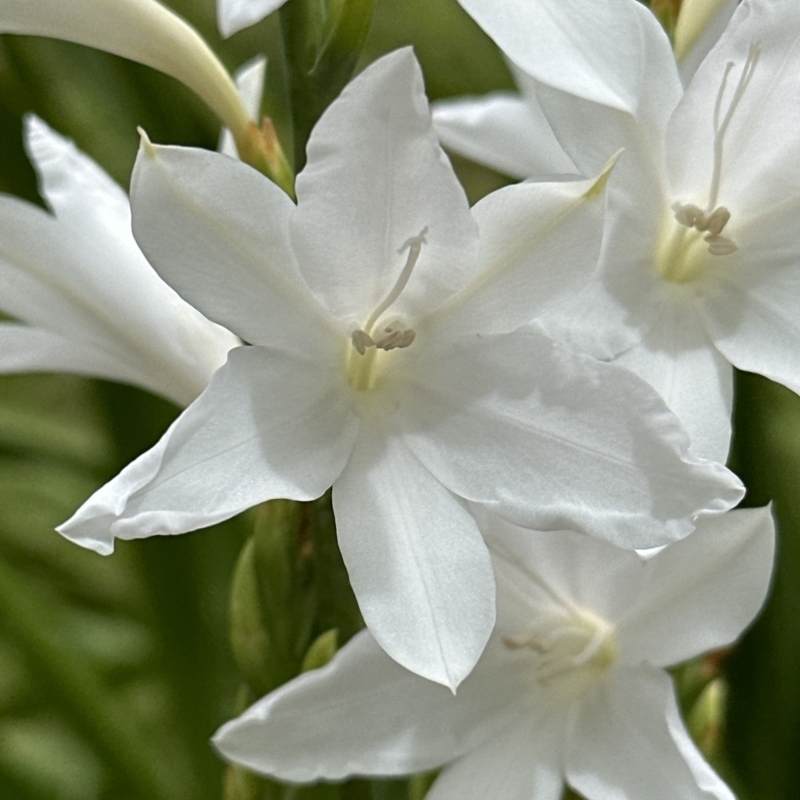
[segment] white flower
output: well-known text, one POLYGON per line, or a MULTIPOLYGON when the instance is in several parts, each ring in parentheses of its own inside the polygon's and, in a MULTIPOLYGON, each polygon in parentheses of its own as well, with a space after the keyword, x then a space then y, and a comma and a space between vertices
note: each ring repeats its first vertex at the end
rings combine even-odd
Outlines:
POLYGON ((497 627, 473 673, 463 682, 456 696, 404 670, 384 655, 367 631, 358 635, 325 667, 299 677, 265 697, 217 732, 213 742, 226 759, 254 771, 288 781, 338 780, 349 775, 402 775, 448 765, 427 795, 427 800, 559 800, 565 781, 588 800, 663 800, 733 800, 733 795, 702 758, 681 722, 671 681, 663 668, 733 642, 758 612, 767 592, 774 552, 774 526, 768 509, 740 510, 700 522, 695 533, 648 559, 569 531, 534 534, 488 518, 484 528, 494 556, 498 590, 497 627))
POLYGON ((283 5, 287 0, 217 0, 217 17, 219 30, 223 37, 228 37, 242 29, 258 22, 283 5))
POLYGON ((298 206, 255 171, 215 153, 143 144, 131 184, 135 235, 153 265, 186 299, 254 345, 234 350, 209 387, 156 445, 99 492, 59 530, 78 543, 108 554, 115 540, 183 532, 211 524, 270 498, 311 499, 332 487, 339 542, 364 618, 383 648, 413 671, 453 687, 472 669, 494 622, 494 588, 489 556, 465 499, 490 506, 517 523, 562 527, 565 521, 629 547, 662 543, 691 531, 690 516, 704 509, 725 510, 741 498, 741 484, 721 466, 684 460, 685 437, 656 395, 632 374, 562 350, 535 329, 509 333, 582 283, 594 263, 602 226, 603 180, 513 186, 482 201, 471 216, 466 199, 433 133, 418 65, 408 49, 378 61, 350 85, 320 120, 308 144, 308 165, 297 181, 298 206))
POLYGON ((230 332, 203 317, 161 280, 144 258, 131 233, 130 207, 126 195, 98 166, 34 116, 25 118, 25 141, 52 214, 11 196, 0 196, 0 309, 21 322, 0 322, 0 372, 66 371, 133 383, 187 406, 205 387, 214 371, 225 362, 228 351, 241 342, 230 332))
MULTIPOLYGON (((667 38, 651 13, 636 1, 533 3, 514 0, 502 4, 503 14, 491 14, 485 0, 461 0, 524 72, 517 73, 528 102, 544 115, 579 172, 586 174, 621 146, 626 149, 610 182, 608 228, 601 259, 601 280, 584 293, 574 313, 558 320, 580 332, 573 335, 595 346, 602 341, 606 358, 625 352, 620 362, 653 383, 685 424, 698 454, 724 462, 729 445, 733 366, 762 374, 800 392, 800 319, 798 315, 800 243, 796 222, 800 195, 800 147, 796 133, 800 100, 800 6, 793 0, 744 0, 684 92, 667 38), (546 27, 538 17, 551 7, 558 8, 546 27)), ((517 121, 509 117, 507 138, 525 136, 517 121)), ((728 6, 717 4, 723 19, 728 6)))
POLYGON ((139 62, 172 76, 193 90, 219 117, 231 131, 239 145, 249 142, 258 132, 225 68, 196 31, 173 12, 155 0, 0 0, 0 32, 46 36, 83 44, 139 62))

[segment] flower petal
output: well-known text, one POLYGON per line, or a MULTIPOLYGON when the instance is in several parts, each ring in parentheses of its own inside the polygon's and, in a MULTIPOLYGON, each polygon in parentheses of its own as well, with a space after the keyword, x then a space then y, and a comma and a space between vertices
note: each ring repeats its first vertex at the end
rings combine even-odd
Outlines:
POLYGON ((759 373, 800 393, 800 321, 797 314, 797 305, 800 298, 800 275, 796 266, 800 260, 800 241, 795 230, 800 201, 797 197, 771 213, 756 217, 737 230, 736 237, 741 249, 726 259, 727 263, 719 270, 716 284, 703 294, 699 306, 710 335, 718 349, 739 369, 759 373))
POLYGON ((47 330, 14 323, 0 323, 0 373, 42 372, 64 372, 102 378, 134 384, 158 393, 163 393, 163 388, 150 374, 141 372, 118 357, 86 343, 80 343, 47 330))
POLYGON ((468 753, 444 770, 426 796, 426 800, 482 800, 493 797, 501 797, 505 800, 560 800, 565 783, 561 773, 561 739, 558 719, 547 719, 545 724, 532 724, 532 720, 523 720, 468 753))
POLYGON ((106 554, 112 551, 114 538, 130 539, 181 533, 222 521, 257 503, 277 497, 306 500, 320 496, 340 474, 350 454, 359 426, 347 403, 347 396, 319 364, 305 363, 280 352, 253 347, 244 347, 231 350, 227 365, 217 372, 205 392, 182 414, 156 446, 131 464, 109 483, 99 490, 58 531, 74 542, 106 554))
POLYGON ((0 275, 4 289, 0 308, 19 319, 70 339, 77 348, 106 352, 106 358, 116 358, 127 375, 140 375, 134 382, 186 405, 203 390, 213 372, 224 363, 228 349, 239 343, 234 335, 208 320, 178 297, 155 273, 140 252, 130 232, 130 214, 124 194, 97 165, 34 116, 25 121, 25 138, 45 196, 58 217, 14 198, 0 196, 0 275))
POLYGON ((95 0, 0 0, 0 32, 36 35, 56 38, 83 44, 125 57, 154 68, 174 77, 193 90, 233 131, 241 133, 251 120, 228 74, 213 52, 195 30, 173 12, 156 0, 116 0, 112 3, 95 0))
POLYGON ((40 191, 56 217, 65 224, 89 228, 93 237, 97 236, 110 243, 126 241, 135 247, 130 231, 131 219, 128 199, 123 190, 91 159, 76 148, 73 142, 59 135, 35 115, 29 114, 24 117, 24 143, 38 177, 40 191))
POLYGON ((281 6, 287 0, 217 0, 217 20, 220 33, 225 38, 261 20, 281 6))
POLYGON ((376 419, 364 419, 354 452, 341 477, 334 483, 333 498, 340 548, 365 622, 381 646, 404 667, 422 676, 455 689, 474 667, 492 630, 495 621, 494 582, 489 555, 475 521, 463 503, 439 483, 406 448, 402 440, 379 427, 376 419))
MULTIPOLYGON (((236 72, 234 76, 236 87, 249 114, 254 120, 258 120, 263 96, 267 61, 266 57, 260 55, 252 59, 240 67, 236 72)), ((221 134, 218 152, 233 158, 240 158, 232 133, 225 127, 221 134)))
POLYGON ((692 452, 697 456, 722 463, 726 463, 731 437, 731 418, 733 398, 733 373, 729 362, 712 343, 695 309, 687 303, 667 303, 662 308, 658 319, 639 345, 632 348, 617 358, 614 362, 633 371, 656 389, 690 434, 692 452))
MULTIPOLYGON (((480 234, 477 268, 470 282, 437 310, 431 322, 444 330, 451 337, 457 334, 508 332, 569 302, 576 291, 586 284, 595 269, 603 232, 604 188, 608 175, 608 170, 595 179, 546 183, 529 182, 503 188, 488 195, 473 208, 473 215, 479 226, 480 234)), ((423 322, 416 332, 422 333, 423 322)))
POLYGON ((381 58, 350 83, 317 123, 308 144, 308 164, 297 180, 298 207, 291 224, 292 240, 302 272, 315 294, 340 317, 354 317, 361 325, 389 293, 399 277, 407 256, 399 252, 407 240, 427 229, 427 236, 411 279, 392 308, 393 313, 410 316, 437 305, 463 283, 473 264, 477 231, 469 212, 468 201, 433 131, 420 70, 411 50, 407 48, 381 58))
POLYGON ((539 107, 514 94, 506 92, 496 92, 481 98, 466 98, 438 101, 432 105, 434 127, 441 141, 447 148, 498 171, 520 179, 560 174, 575 173, 575 166, 556 140, 547 120, 539 107))
POLYGON ((625 614, 641 592, 645 576, 643 560, 633 551, 619 549, 602 540, 569 530, 541 532, 520 528, 485 510, 477 513, 481 530, 490 548, 497 581, 497 629, 505 636, 520 637, 529 632, 532 621, 556 611, 575 606, 588 609, 612 623, 625 614))
POLYGON ((574 720, 566 753, 565 770, 568 783, 589 800, 662 800, 667 786, 670 796, 688 800, 734 800, 734 795, 703 761, 681 723, 671 679, 660 669, 642 666, 637 668, 619 669, 607 683, 585 698, 574 720))
POLYGON ((620 659, 632 664, 645 660, 657 665, 666 666, 686 660, 706 651, 731 644, 750 623, 763 605, 769 585, 774 560, 775 532, 770 508, 735 510, 718 517, 698 520, 696 531, 689 537, 668 547, 647 561, 646 568, 648 579, 644 590, 619 622, 620 659))
POLYGON ((625 547, 645 547, 667 542, 691 532, 689 517, 705 509, 718 514, 741 500, 742 488, 737 478, 718 464, 699 462, 686 455, 687 437, 653 390, 631 372, 568 352, 529 326, 512 334, 460 340, 447 347, 443 345, 411 376, 417 384, 397 401, 398 428, 402 424, 406 445, 445 486, 461 497, 484 504, 511 521, 524 526, 583 530, 625 547))
POLYGON ((413 674, 388 657, 366 630, 352 639, 327 666, 302 675, 264 698, 220 729, 214 737, 214 744, 225 758, 252 770, 288 781, 337 780, 350 775, 401 775, 435 768, 469 750, 503 730, 518 711, 517 703, 521 676, 518 660, 482 661, 455 696, 444 687, 413 674))
MULTIPOLYGON (((575 348, 605 360, 610 359, 639 342, 652 325, 663 302, 663 282, 652 264, 652 255, 665 211, 662 170, 655 158, 661 151, 656 140, 645 148, 640 126, 630 122, 608 128, 590 114, 588 123, 594 131, 593 119, 599 128, 617 132, 608 136, 607 144, 625 145, 608 180, 603 239, 596 272, 585 286, 564 304, 551 308, 538 320, 551 335, 575 348)), ((573 114, 575 104, 600 108, 573 98, 562 121, 570 126, 588 124, 573 114)), ((618 123, 626 120, 623 114, 606 109, 599 117, 613 115, 618 123)), ((593 161, 601 155, 587 151, 583 154, 593 161)), ((576 136, 575 147, 581 148, 576 136)))
POLYGON ((311 295, 298 270, 288 238, 288 219, 295 205, 274 183, 244 164, 218 154, 189 148, 154 146, 145 141, 140 150, 132 178, 131 195, 134 235, 148 258, 160 275, 192 304, 251 343, 272 345, 301 352, 313 350, 320 339, 331 338, 330 324, 324 311, 311 295))
POLYGON ((516 65, 541 82, 591 101, 641 117, 666 118, 680 95, 681 87, 669 41, 649 9, 629 0, 594 0, 589 14, 584 0, 507 0, 500 4, 491 0, 458 0, 461 4, 516 65))

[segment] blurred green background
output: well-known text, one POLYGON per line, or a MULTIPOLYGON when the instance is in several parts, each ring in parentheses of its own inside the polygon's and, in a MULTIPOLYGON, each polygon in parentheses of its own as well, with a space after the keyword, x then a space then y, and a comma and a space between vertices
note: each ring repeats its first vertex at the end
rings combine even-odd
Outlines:
MULTIPOLYGON (((209 800, 223 797, 223 766, 209 747, 208 737, 247 700, 230 648, 229 595, 235 561, 254 526, 254 512, 219 527, 185 536, 118 544, 116 554, 106 559, 65 542, 53 531, 90 493, 158 439, 179 409, 136 389, 72 377, 35 375, 0 378, 0 797, 4 800, 209 800)), ((748 485, 747 504, 773 502, 779 522, 779 560, 771 600, 760 620, 723 664, 727 704, 725 718, 693 712, 702 744, 744 800, 783 800, 799 796, 800 769, 800 400, 788 391, 751 375, 737 376, 733 466, 748 485)), ((21 142, 21 115, 32 110, 99 162, 117 181, 126 186, 138 145, 137 124, 155 141, 215 148, 219 124, 186 88, 157 72, 103 53, 59 41, 2 35, 0 45, 0 190, 41 204, 21 142)), ((412 43, 422 64, 430 98, 481 93, 513 84, 496 48, 452 0, 377 0, 375 18, 362 59, 365 64, 395 47, 412 43)), ((198 28, 231 71, 260 52, 269 56, 268 82, 263 111, 274 118, 283 143, 291 142, 280 30, 275 16, 223 42, 216 32, 212 0, 177 0, 169 4, 198 28)), ((343 640, 359 625, 335 552, 328 552, 334 536, 329 527, 319 533, 309 579, 315 585, 315 621, 309 639, 333 626, 343 640), (324 568, 336 571, 333 579, 320 583, 324 568)), ((243 797, 405 798, 421 796, 425 782, 354 782, 346 786, 283 794, 264 784, 234 789, 243 797)), ((453 160, 472 202, 508 180, 459 158, 453 160)), ((686 670, 679 675, 682 687, 693 682, 686 670)))

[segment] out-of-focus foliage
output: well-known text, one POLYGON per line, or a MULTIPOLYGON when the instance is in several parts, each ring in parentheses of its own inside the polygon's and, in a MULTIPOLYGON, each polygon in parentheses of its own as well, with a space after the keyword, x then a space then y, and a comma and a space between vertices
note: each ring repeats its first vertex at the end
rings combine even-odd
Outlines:
MULTIPOLYGON (((254 527, 255 513, 199 534, 119 544, 115 554, 107 559, 63 541, 53 530, 96 488, 159 437, 178 410, 131 388, 58 376, 0 378, 0 796, 6 800, 216 800, 223 796, 224 769, 207 738, 262 686, 246 686, 230 651, 229 590, 237 556, 254 527)), ((701 736, 714 734, 712 757, 745 800, 786 800, 800 784, 800 679, 800 480, 800 399, 761 378, 738 376, 733 465, 749 486, 747 502, 755 506, 774 499, 781 545, 773 595, 762 618, 721 667, 718 689, 707 690, 696 666, 678 675, 690 718, 701 736), (711 730, 704 715, 726 701, 729 715, 723 729, 711 730)), ((189 91, 164 75, 109 55, 59 41, 5 36, 0 38, 0 189, 40 203, 21 141, 21 114, 32 110, 93 157, 123 185, 127 184, 138 144, 137 124, 145 128, 153 141, 215 148, 219 124, 189 91)), ((514 85, 499 52, 453 0, 376 0, 374 21, 361 58, 363 64, 396 47, 412 44, 423 66, 431 98, 478 93, 514 85)), ((308 549, 289 553, 294 581, 309 567, 316 586, 311 620, 288 659, 299 668, 312 641, 336 628, 340 645, 360 624, 334 544, 329 509, 323 500, 312 513, 316 526, 307 539, 308 549)), ((194 24, 232 71, 259 52, 269 58, 264 112, 272 117, 287 152, 293 145, 279 15, 223 41, 216 32, 212 0, 174 0, 168 4, 194 24)), ((283 789, 231 770, 226 777, 228 799, 421 800, 430 778, 407 781, 352 781, 342 786, 283 789)), ((454 162, 472 202, 508 181, 504 177, 456 157, 454 162)))

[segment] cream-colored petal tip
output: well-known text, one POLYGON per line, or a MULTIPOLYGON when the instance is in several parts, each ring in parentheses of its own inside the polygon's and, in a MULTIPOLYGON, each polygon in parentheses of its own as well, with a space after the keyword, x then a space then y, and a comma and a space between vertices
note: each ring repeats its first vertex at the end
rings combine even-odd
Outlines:
POLYGON ((625 149, 621 148, 608 159, 600 173, 594 182, 584 194, 584 197, 589 200, 596 199, 604 194, 609 178, 616 164, 625 149))
POLYGON ((137 131, 140 137, 140 144, 141 148, 147 156, 154 159, 156 157, 157 153, 155 146, 153 145, 146 132, 142 127, 137 127, 137 131))

